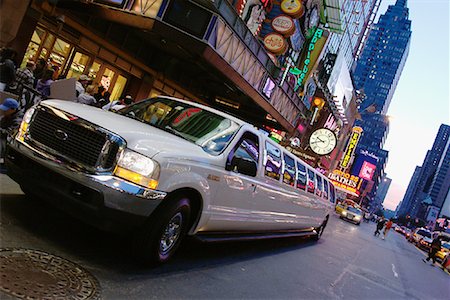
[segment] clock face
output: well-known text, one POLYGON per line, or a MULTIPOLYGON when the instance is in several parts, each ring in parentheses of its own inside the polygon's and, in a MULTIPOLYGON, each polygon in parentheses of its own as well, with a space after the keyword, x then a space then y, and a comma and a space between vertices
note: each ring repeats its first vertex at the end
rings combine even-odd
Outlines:
POLYGON ((311 150, 317 154, 322 155, 326 155, 332 152, 333 150, 336 146, 337 142, 336 135, 330 130, 325 128, 321 128, 313 132, 310 137, 309 142, 309 143, 311 150))

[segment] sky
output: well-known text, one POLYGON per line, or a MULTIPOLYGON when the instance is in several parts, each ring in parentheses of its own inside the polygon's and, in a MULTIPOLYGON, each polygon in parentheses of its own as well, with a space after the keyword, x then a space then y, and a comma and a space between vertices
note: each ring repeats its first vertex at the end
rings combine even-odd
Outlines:
MULTIPOLYGON (((387 113, 390 117, 390 130, 384 148, 389 151, 388 163, 385 171, 392 182, 384 202, 385 208, 394 210, 403 197, 416 166, 422 165, 427 151, 431 148, 441 123, 450 124, 450 119, 449 36, 449 20, 450 0, 408 0, 409 18, 412 22, 412 34, 409 54, 396 90, 387 113)), ((378 14, 385 13, 388 6, 395 4, 395 0, 382 0, 378 14)))

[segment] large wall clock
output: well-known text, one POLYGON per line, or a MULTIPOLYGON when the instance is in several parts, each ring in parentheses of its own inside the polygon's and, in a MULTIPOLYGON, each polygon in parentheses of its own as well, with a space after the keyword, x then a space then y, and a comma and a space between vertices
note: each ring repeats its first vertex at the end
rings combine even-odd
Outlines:
POLYGON ((326 155, 332 152, 336 146, 337 142, 336 134, 335 136, 334 132, 326 128, 321 128, 314 131, 310 136, 309 143, 311 150, 317 154, 322 155, 326 155))

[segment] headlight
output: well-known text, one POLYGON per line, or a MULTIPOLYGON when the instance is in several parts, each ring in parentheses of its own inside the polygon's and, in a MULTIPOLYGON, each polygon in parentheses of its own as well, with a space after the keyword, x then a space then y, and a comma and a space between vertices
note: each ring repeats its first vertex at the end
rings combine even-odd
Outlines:
POLYGON ((356 215, 355 220, 361 220, 361 216, 357 216, 356 215))
POLYGON ((342 217, 343 215, 344 217, 348 214, 347 213, 346 211, 342 211, 341 215, 342 213, 342 217))
POLYGON ((18 132, 16 138, 17 139, 21 141, 25 140, 24 139, 24 135, 27 133, 28 129, 28 126, 30 122, 35 111, 35 109, 33 108, 31 108, 27 110, 23 118, 18 132))
POLYGON ((160 167, 157 162, 145 156, 133 151, 129 150, 125 150, 119 159, 118 164, 115 170, 115 175, 122 178, 142 186, 153 189, 156 189, 158 184, 160 167))

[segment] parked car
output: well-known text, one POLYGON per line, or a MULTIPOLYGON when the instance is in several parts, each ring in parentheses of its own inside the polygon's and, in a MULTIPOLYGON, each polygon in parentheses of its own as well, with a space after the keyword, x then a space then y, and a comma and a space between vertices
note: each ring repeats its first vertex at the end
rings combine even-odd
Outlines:
MULTIPOLYGON (((430 231, 424 228, 416 228, 412 233, 409 238, 409 242, 410 241, 420 247, 419 243, 422 239, 426 238, 425 242, 429 244, 430 244, 432 240, 432 236, 430 231)), ((424 246, 425 246, 425 244, 421 245, 424 246)))
POLYGON ((106 230, 118 231, 131 236, 133 253, 144 262, 165 262, 173 255, 186 234, 204 241, 216 241, 304 236, 309 236, 316 240, 321 237, 335 202, 335 190, 333 184, 324 176, 266 136, 254 126, 223 112, 191 102, 169 97, 157 97, 136 103, 115 113, 68 101, 52 100, 44 101, 26 112, 17 135, 7 148, 6 163, 9 176, 19 183, 25 193, 37 194, 58 207, 90 224, 106 230))
POLYGON ((345 205, 342 211, 341 210, 340 218, 351 222, 357 224, 355 225, 360 225, 361 221, 362 217, 363 219, 363 214, 362 210, 349 205, 345 205))
POLYGON ((404 230, 402 226, 396 225, 395 224, 394 229, 395 231, 401 234, 404 234, 404 230))

